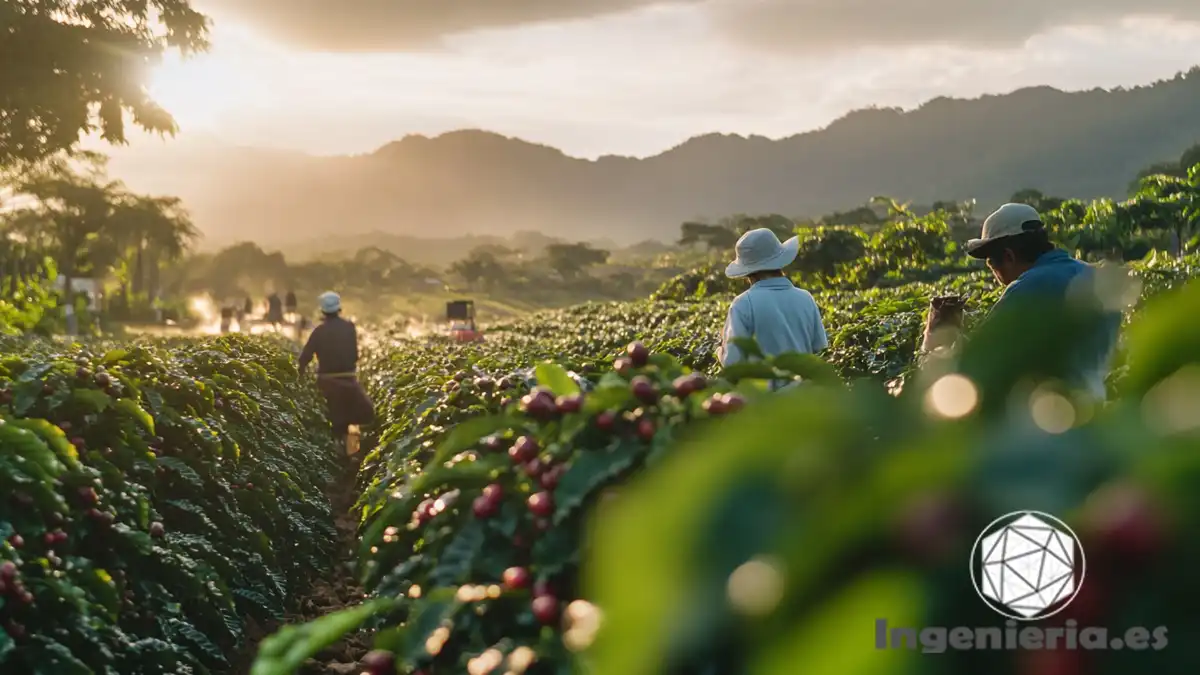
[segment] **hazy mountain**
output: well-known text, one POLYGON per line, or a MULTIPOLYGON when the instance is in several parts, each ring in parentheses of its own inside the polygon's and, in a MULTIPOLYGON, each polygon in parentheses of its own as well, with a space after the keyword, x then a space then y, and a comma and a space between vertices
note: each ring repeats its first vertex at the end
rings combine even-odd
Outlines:
POLYGON ((589 160, 568 157, 556 149, 481 131, 457 131, 434 138, 408 136, 361 157, 322 157, 260 149, 222 147, 205 138, 181 139, 157 146, 125 148, 113 153, 112 172, 136 189, 182 195, 212 245, 250 238, 272 246, 380 233, 427 238, 480 234, 505 236, 530 229, 570 240, 606 240, 629 244, 649 238, 673 239, 682 220, 745 212, 813 216, 858 205, 879 193, 926 204, 938 199, 977 198, 985 209, 1025 186, 1070 197, 1120 196, 1136 171, 1156 161, 1173 158, 1200 138, 1200 68, 1186 75, 1145 87, 1068 93, 1043 87, 969 100, 937 98, 914 110, 871 109, 852 112, 822 129, 782 139, 714 134, 694 138, 664 153, 647 158, 611 157, 589 160))

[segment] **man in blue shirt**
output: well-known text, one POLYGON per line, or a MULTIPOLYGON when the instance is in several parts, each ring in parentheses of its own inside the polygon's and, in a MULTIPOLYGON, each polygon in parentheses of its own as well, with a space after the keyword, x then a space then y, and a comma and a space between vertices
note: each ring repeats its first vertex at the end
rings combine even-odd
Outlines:
POLYGON ((771 356, 789 352, 816 353, 828 347, 827 337, 817 305, 809 291, 796 288, 781 270, 796 259, 800 244, 795 236, 782 244, 770 229, 762 228, 746 232, 736 243, 736 258, 725 270, 729 278, 745 278, 752 286, 736 298, 729 309, 718 357, 723 367, 744 360, 745 356, 731 340, 738 337, 754 338, 765 355, 771 356))
MULTIPOLYGON (((1008 203, 993 213, 983 223, 981 237, 967 242, 966 250, 970 256, 984 260, 996 279, 1007 288, 989 314, 989 319, 1006 312, 1028 299, 1049 299, 1066 303, 1075 297, 1098 303, 1095 284, 1096 272, 1094 267, 1076 259, 1052 244, 1037 211, 1029 205, 1008 203)), ((1104 383, 1112 353, 1116 345, 1121 319, 1120 311, 1102 310, 1103 319, 1088 340, 1079 345, 1070 364, 1071 380, 1068 384, 1084 389, 1099 400, 1104 400, 1106 392, 1104 383)))

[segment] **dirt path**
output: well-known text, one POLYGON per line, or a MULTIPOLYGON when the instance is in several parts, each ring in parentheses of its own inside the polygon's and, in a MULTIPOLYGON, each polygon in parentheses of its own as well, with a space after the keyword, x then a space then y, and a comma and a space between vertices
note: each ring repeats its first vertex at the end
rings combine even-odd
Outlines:
MULTIPOLYGON (((350 606, 362 604, 363 590, 356 582, 355 575, 350 565, 355 558, 357 549, 357 524, 350 512, 358 496, 356 488, 357 467, 349 467, 330 489, 329 495, 339 536, 338 555, 329 573, 315 582, 299 601, 296 612, 286 617, 285 624, 303 623, 350 606)), ((307 662, 297 675, 350 675, 358 672, 357 662, 369 649, 369 645, 356 637, 351 636, 322 651, 307 662)), ((232 661, 235 665, 231 672, 235 675, 249 675, 260 641, 277 630, 281 624, 273 622, 266 626, 256 625, 251 621, 247 628, 248 643, 232 661)))

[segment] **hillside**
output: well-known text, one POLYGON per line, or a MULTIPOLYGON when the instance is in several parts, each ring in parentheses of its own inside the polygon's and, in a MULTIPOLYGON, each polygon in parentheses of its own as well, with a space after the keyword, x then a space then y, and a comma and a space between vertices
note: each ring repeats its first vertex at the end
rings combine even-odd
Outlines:
POLYGON ((810 216, 857 205, 880 193, 921 202, 974 197, 987 206, 1026 186, 1073 197, 1121 196, 1132 175, 1147 164, 1170 158, 1200 139, 1200 68, 1187 75, 1135 89, 1068 92, 1042 87, 968 100, 937 98, 914 110, 871 109, 852 112, 822 129, 782 139, 714 134, 694 138, 666 152, 649 158, 605 157, 593 161, 569 157, 555 149, 480 131, 457 131, 437 137, 409 136, 360 157, 320 157, 270 150, 219 147, 204 139, 183 139, 153 148, 127 148, 114 153, 112 172, 136 188, 177 194, 185 198, 212 246, 246 238, 277 245, 376 232, 423 237, 453 237, 471 233, 501 235, 531 230, 569 239, 633 241, 674 238, 681 220, 743 212, 810 216))

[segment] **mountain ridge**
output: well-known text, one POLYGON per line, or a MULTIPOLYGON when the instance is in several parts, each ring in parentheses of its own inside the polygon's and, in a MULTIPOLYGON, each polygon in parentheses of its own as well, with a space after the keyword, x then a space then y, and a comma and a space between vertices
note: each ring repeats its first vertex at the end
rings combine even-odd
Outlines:
POLYGON ((1073 198, 1119 197, 1132 176, 1146 165, 1173 157, 1200 138, 1200 68, 1139 87, 1068 92, 1049 87, 1030 87, 968 99, 937 97, 914 108, 870 107, 852 111, 820 128, 773 139, 761 135, 714 132, 690 138, 660 153, 641 158, 628 156, 574 157, 555 147, 485 130, 463 129, 432 136, 409 134, 362 155, 325 156, 242 147, 199 151, 186 145, 143 156, 140 170, 129 157, 114 153, 112 173, 137 189, 181 195, 211 246, 248 238, 273 246, 339 234, 362 234, 375 231, 414 236, 506 235, 528 229, 567 239, 610 239, 624 243, 674 239, 683 220, 743 213, 780 213, 798 218, 853 207, 880 193, 925 204, 939 199, 978 199, 984 208, 1027 186, 1073 198))

